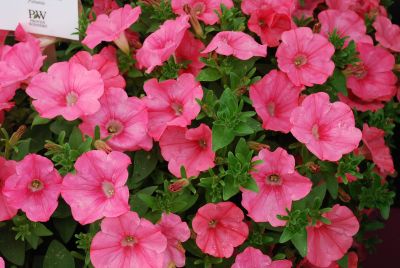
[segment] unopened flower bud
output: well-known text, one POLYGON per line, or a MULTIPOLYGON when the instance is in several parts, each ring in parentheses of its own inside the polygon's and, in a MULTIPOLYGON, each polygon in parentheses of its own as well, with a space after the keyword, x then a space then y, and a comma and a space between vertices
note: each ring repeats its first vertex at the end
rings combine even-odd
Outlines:
POLYGON ((266 144, 260 143, 254 141, 251 141, 247 142, 247 143, 250 149, 256 151, 260 151, 264 149, 268 149, 269 151, 270 147, 270 146, 266 144))
POLYGON ((189 185, 189 180, 184 178, 185 179, 180 179, 171 184, 168 188, 170 192, 178 192, 182 190, 185 187, 189 185))
POLYGON ((308 162, 306 165, 309 170, 313 173, 318 173, 320 170, 320 166, 317 164, 313 162, 308 162))
POLYGON ((112 148, 105 142, 101 140, 96 140, 94 143, 94 147, 99 150, 101 150, 107 153, 107 154, 112 152, 112 148))
POLYGON ((10 145, 12 146, 16 145, 18 141, 19 141, 24 133, 25 133, 26 129, 27 129, 25 125, 23 125, 19 127, 16 132, 13 133, 9 141, 10 145))

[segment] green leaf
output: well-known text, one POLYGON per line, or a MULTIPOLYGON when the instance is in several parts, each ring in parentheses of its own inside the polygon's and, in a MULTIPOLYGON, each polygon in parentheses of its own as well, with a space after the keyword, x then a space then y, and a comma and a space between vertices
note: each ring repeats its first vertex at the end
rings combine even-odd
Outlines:
POLYGON ((212 147, 213 151, 216 151, 230 144, 234 139, 235 138, 234 131, 224 125, 216 124, 214 122, 214 125, 212 129, 212 147))
POLYGON ((233 196, 237 194, 240 191, 239 186, 235 180, 233 176, 227 176, 224 181, 225 183, 225 185, 223 187, 223 197, 224 201, 228 200, 229 199, 233 196))
POLYGON ((131 197, 130 204, 132 210, 136 212, 141 216, 143 217, 146 212, 147 212, 149 207, 148 206, 143 200, 138 197, 138 194, 142 194, 150 196, 151 195, 152 195, 157 188, 157 186, 151 186, 142 189, 134 195, 131 197))
POLYGON ((347 254, 344 256, 339 260, 336 262, 339 264, 340 268, 348 268, 348 256, 347 254))
POLYGON ((157 201, 155 197, 153 197, 150 195, 143 192, 139 192, 137 195, 139 199, 143 201, 147 206, 153 209, 155 209, 157 206, 157 201))
POLYGON ((302 257, 305 257, 307 253, 307 233, 305 229, 300 233, 298 233, 294 235, 291 239, 291 241, 296 248, 299 252, 302 257))
POLYGON ((33 128, 34 126, 41 125, 45 125, 47 124, 52 120, 45 118, 40 117, 38 114, 34 117, 32 124, 31 123, 31 128, 33 128))
POLYGON ((204 68, 206 69, 202 69, 200 73, 198 74, 197 79, 198 81, 209 82, 215 81, 220 79, 222 76, 218 69, 212 68, 204 68))
POLYGON ((17 265, 21 266, 24 264, 25 260, 25 243, 20 240, 15 240, 15 232, 3 228, 2 230, 1 228, 0 243, 0 251, 2 256, 4 257, 9 261, 17 265))
POLYGON ((250 190, 254 192, 259 192, 259 189, 257 184, 253 178, 249 178, 246 183, 241 186, 244 187, 246 189, 250 190))
POLYGON ((135 153, 134 157, 133 166, 133 171, 132 175, 129 179, 128 182, 128 186, 130 189, 135 188, 146 178, 152 173, 157 165, 158 160, 157 158, 157 154, 155 150, 148 152, 142 150, 135 153))
POLYGON ((320 200, 321 205, 325 197, 327 188, 326 183, 317 186, 313 188, 311 192, 303 199, 299 201, 294 202, 293 205, 293 210, 295 209, 299 209, 310 208, 314 206, 316 199, 320 200))
POLYGON ((326 179, 326 183, 327 189, 332 197, 333 199, 337 199, 338 193, 338 188, 339 186, 338 181, 336 177, 332 175, 327 175, 326 179))
POLYGON ((344 74, 340 70, 336 69, 335 70, 333 75, 329 80, 329 82, 332 86, 335 91, 341 93, 345 96, 347 96, 348 95, 346 83, 346 78, 344 74))
POLYGON ((72 218, 70 217, 66 217, 68 218, 59 219, 53 218, 53 221, 55 228, 59 234, 64 243, 68 243, 72 237, 74 233, 77 226, 77 222, 72 218))
POLYGON ((83 137, 81 132, 78 127, 74 127, 70 135, 69 140, 70 147, 73 149, 78 149, 79 147, 82 143, 83 142, 82 137, 83 137))
POLYGON ((71 268, 75 267, 75 262, 73 257, 70 253, 64 246, 64 245, 57 241, 58 240, 53 240, 50 244, 47 250, 44 260, 43 264, 43 268, 71 268))
POLYGON ((54 234, 44 225, 40 223, 35 223, 33 224, 34 228, 32 230, 33 233, 38 236, 50 236, 54 234))
POLYGON ((17 146, 17 151, 14 152, 12 158, 14 160, 19 161, 23 159, 27 154, 29 154, 31 139, 30 137, 29 139, 27 139, 19 141, 19 142, 17 146))

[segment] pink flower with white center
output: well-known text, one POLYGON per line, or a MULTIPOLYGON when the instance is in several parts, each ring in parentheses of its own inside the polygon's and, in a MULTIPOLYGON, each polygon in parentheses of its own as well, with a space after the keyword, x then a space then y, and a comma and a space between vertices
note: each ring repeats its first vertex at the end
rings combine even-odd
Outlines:
POLYGON ((200 172, 207 170, 214 167, 215 154, 212 150, 212 133, 210 128, 206 124, 201 124, 198 128, 188 129, 185 127, 174 127, 176 126, 167 127, 160 139, 159 144, 161 149, 161 153, 164 159, 169 162, 168 167, 169 171, 176 177, 181 177, 181 167, 183 166, 185 169, 188 177, 194 176, 198 176, 200 172))
POLYGON ((140 218, 136 212, 128 212, 118 217, 106 218, 101 222, 101 231, 96 234, 93 239, 90 248, 90 255, 91 261, 96 268, 108 268, 112 267, 131 268, 135 267, 146 268, 163 268, 163 255, 167 246, 167 238, 161 233, 160 228, 156 226, 146 219, 140 218))
POLYGON ((129 97, 123 89, 115 88, 111 88, 100 99, 101 108, 94 114, 82 117, 82 123, 79 127, 83 133, 93 137, 95 128, 98 125, 100 129, 100 137, 103 139, 109 137, 111 137, 106 143, 114 150, 121 151, 134 151, 142 149, 149 151, 152 147, 152 140, 147 133, 148 129, 148 113, 144 101, 139 99, 136 97, 129 97))
POLYGON ((355 121, 353 113, 350 107, 344 103, 340 102, 330 103, 329 95, 323 92, 308 95, 303 101, 301 105, 293 110, 291 117, 292 128, 291 132, 297 140, 306 145, 309 150, 321 160, 338 161, 343 155, 351 152, 358 147, 362 135, 360 130, 355 127, 355 121))
POLYGON ((185 267, 185 250, 181 243, 187 241, 190 237, 190 231, 188 226, 186 222, 182 222, 181 218, 179 216, 172 213, 169 214, 163 213, 160 222, 157 224, 160 228, 161 232, 167 239, 167 247, 165 251, 164 262, 163 267, 185 267))
POLYGON ((192 74, 182 74, 175 80, 171 79, 162 82, 158 82, 157 79, 152 79, 145 82, 144 87, 147 96, 144 99, 148 110, 149 118, 148 134, 157 141, 159 140, 162 134, 168 126, 174 126, 185 127, 191 124, 191 122, 200 112, 201 108, 197 101, 202 99, 203 95, 203 91, 199 82, 197 82, 192 74))
POLYGON ((33 154, 28 154, 25 158, 16 164, 15 170, 15 174, 9 177, 5 182, 3 190, 3 193, 9 206, 19 209, 26 213, 27 218, 31 221, 38 222, 44 222, 48 221, 58 205, 58 198, 60 194, 62 179, 58 172, 54 167, 53 163, 48 159, 39 155, 33 154))
POLYGON ((15 174, 15 170, 16 162, 11 160, 6 160, 2 157, 0 157, 0 171, 1 169, 0 176, 0 222, 5 221, 11 219, 16 215, 18 210, 16 207, 10 206, 6 199, 6 198, 3 193, 3 190, 5 183, 9 177, 15 174))
POLYGON ((176 63, 182 63, 188 61, 190 61, 186 69, 181 69, 179 74, 186 73, 190 73, 197 77, 198 74, 205 65, 206 64, 200 61, 200 57, 206 56, 200 52, 205 49, 205 47, 201 40, 196 39, 190 31, 186 31, 181 43, 176 50, 175 53, 176 63))
POLYGON ((251 174, 258 186, 259 190, 257 193, 246 189, 242 189, 242 205, 248 212, 248 216, 257 222, 268 222, 273 226, 284 226, 287 222, 278 219, 276 215, 287 215, 286 209, 291 209, 292 202, 303 198, 311 191, 312 183, 308 178, 301 175, 295 170, 295 160, 293 156, 288 154, 287 151, 281 148, 277 148, 274 152, 264 149, 259 152, 258 156, 254 157, 253 161, 262 160, 262 163, 255 165, 254 170, 251 174))
POLYGON ((241 209, 231 202, 222 202, 218 203, 209 203, 199 208, 192 222, 193 231, 197 234, 196 241, 197 245, 203 252, 219 258, 228 258, 232 256, 234 248, 242 244, 247 239, 249 231, 247 224, 243 221, 244 215, 241 209))
POLYGON ((81 51, 74 55, 69 61, 73 63, 78 63, 84 66, 88 70, 97 70, 100 74, 103 80, 104 84, 104 89, 107 90, 112 87, 117 88, 125 88, 126 84, 124 78, 120 75, 116 58, 116 51, 114 47, 109 46, 102 49, 100 53, 92 56, 91 54, 85 51, 81 51), (110 58, 111 55, 115 55, 110 58))
POLYGON ((92 114, 96 112, 100 109, 100 104, 98 100, 103 94, 104 90, 104 83, 98 71, 94 70, 88 70, 80 64, 67 62, 61 62, 53 64, 49 69, 47 73, 40 73, 33 77, 30 84, 25 92, 33 99, 33 105, 41 117, 51 119, 57 116, 61 115, 67 120, 72 121, 82 116, 92 114))
POLYGON ((386 101, 390 100, 396 93, 397 88, 396 87, 397 78, 392 70, 395 65, 395 59, 393 55, 385 49, 381 47, 376 47, 370 44, 358 43, 357 48, 361 61, 347 68, 346 72, 348 73, 347 82, 347 87, 351 89, 352 93, 364 101, 370 102, 375 100, 386 101))
POLYGON ((189 16, 185 15, 179 17, 174 20, 168 20, 163 23, 160 28, 151 34, 145 39, 141 48, 137 50, 136 57, 138 64, 140 68, 146 68, 146 73, 151 73, 156 66, 160 66, 166 61, 173 55, 180 44, 186 32, 186 30, 190 28, 189 20, 189 16))
POLYGON ((269 130, 280 131, 287 134, 291 129, 290 116, 294 108, 298 107, 299 97, 302 88, 294 86, 288 78, 285 73, 275 70, 273 70, 256 83, 250 86, 249 96, 252 101, 252 104, 256 111, 263 121, 263 128, 269 130))
POLYGON ((126 4, 123 8, 120 8, 112 11, 109 16, 105 14, 99 15, 94 22, 90 23, 86 31, 87 37, 81 42, 92 49, 103 41, 111 42, 112 41, 125 53, 129 54, 129 46, 128 41, 125 35, 125 30, 129 28, 131 25, 137 21, 141 12, 141 8, 139 7, 132 8, 130 5, 126 4))
POLYGON ((321 24, 321 29, 319 33, 327 37, 335 31, 341 38, 348 37, 345 41, 346 47, 350 40, 357 42, 355 43, 361 42, 366 43, 373 44, 373 40, 366 32, 366 27, 363 19, 358 14, 353 11, 349 10, 345 11, 336 10, 332 10, 328 9, 319 13, 318 18, 321 24))
POLYGON ((290 15, 295 9, 297 0, 243 0, 241 4, 241 8, 243 13, 249 15, 261 9, 272 9, 279 13, 282 13, 290 15))
POLYGON ((373 25, 376 31, 375 36, 376 40, 384 47, 396 52, 400 52, 400 26, 392 23, 387 17, 383 16, 377 16, 373 25))
POLYGON ((127 186, 125 185, 128 178, 128 167, 131 163, 130 157, 122 153, 114 151, 108 154, 103 151, 98 150, 94 150, 82 154, 77 160, 74 166, 77 174, 67 174, 63 180, 61 192, 63 199, 70 205, 73 217, 77 221, 82 225, 91 223, 104 217, 117 217, 130 210, 128 202, 129 196, 129 191, 127 186))
POLYGON ((315 84, 324 84, 333 73, 335 66, 331 58, 335 51, 334 46, 322 35, 313 33, 311 29, 307 27, 301 27, 283 33, 281 37, 282 41, 276 53, 279 69, 287 74, 289 78, 295 85, 299 86, 303 85, 308 86, 312 86, 315 84))
POLYGON ((224 31, 217 33, 206 48, 202 53, 208 53, 214 51, 218 54, 227 56, 231 55, 239 59, 243 60, 247 60, 251 58, 256 56, 265 57, 267 54, 267 46, 258 44, 251 36, 247 34, 242 32, 228 31, 224 31))
POLYGON ((233 7, 233 3, 232 0, 172 0, 171 5, 174 13, 180 15, 186 15, 184 8, 186 4, 197 18, 199 20, 203 22, 208 25, 212 25, 218 22, 219 18, 215 11, 221 12, 220 8, 221 4, 227 7, 228 9, 233 7))
POLYGON ((288 260, 282 260, 272 261, 268 255, 264 255, 261 250, 251 247, 247 247, 245 250, 236 256, 235 262, 231 268, 292 268, 292 262, 288 260))
POLYGON ((327 267, 334 261, 341 259, 351 246, 353 242, 353 236, 359 231, 359 222, 350 209, 344 206, 336 205, 328 212, 321 215, 331 221, 331 224, 326 224, 319 222, 314 226, 307 226, 307 258, 310 263, 319 267, 327 267))

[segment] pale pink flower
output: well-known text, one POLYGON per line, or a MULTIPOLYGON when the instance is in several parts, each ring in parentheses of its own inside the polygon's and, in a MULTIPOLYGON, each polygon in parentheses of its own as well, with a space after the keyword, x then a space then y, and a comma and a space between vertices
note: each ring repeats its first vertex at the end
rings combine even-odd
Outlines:
POLYGON ((82 123, 79 127, 83 133, 93 137, 95 128, 98 125, 100 129, 100 137, 103 139, 109 136, 111 137, 106 143, 113 149, 119 151, 134 151, 142 149, 149 150, 152 148, 152 140, 148 134, 147 135, 148 113, 144 101, 139 99, 136 97, 129 97, 123 89, 115 88, 111 88, 100 99, 101 108, 94 114, 82 117, 82 123))
POLYGON ((190 28, 189 20, 189 16, 185 15, 179 17, 174 20, 168 20, 163 23, 160 28, 151 34, 145 39, 141 48, 137 50, 136 57, 138 64, 140 68, 146 68, 146 73, 151 73, 153 69, 157 66, 161 66, 164 62, 168 60, 174 53, 180 44, 185 34, 187 29, 190 28))
POLYGON ((92 11, 98 16, 102 14, 110 14, 112 11, 117 9, 120 8, 118 4, 114 1, 116 0, 94 0, 93 2, 93 6, 92 11))
POLYGON ((167 239, 161 232, 159 228, 146 219, 141 219, 136 212, 128 212, 116 218, 105 218, 101 224, 101 231, 96 234, 92 241, 90 249, 90 258, 95 268, 108 268, 112 267, 129 268, 137 267, 144 268, 163 268, 163 255, 167 245, 167 239))
POLYGON ((242 252, 236 256, 235 262, 231 268, 292 268, 292 263, 288 260, 282 260, 272 261, 268 255, 264 255, 261 250, 254 248, 249 246, 242 252))
POLYGON ((291 15, 292 13, 295 9, 297 0, 243 0, 241 4, 241 8, 243 13, 249 15, 250 15, 254 12, 261 9, 272 9, 279 13, 283 13, 286 14, 291 15))
POLYGON ((5 263, 3 258, 1 256, 0 258, 0 268, 5 268, 5 263))
POLYGON ((85 51, 81 51, 75 54, 69 61, 73 63, 78 63, 84 66, 88 70, 97 70, 100 74, 103 80, 104 84, 104 90, 107 90, 112 87, 117 88, 125 88, 126 84, 124 78, 120 75, 116 58, 116 51, 114 47, 109 46, 102 49, 100 53, 92 56, 91 54, 85 51), (110 56, 114 54, 114 57, 110 56))
POLYGON ((61 193, 63 198, 70 206, 74 219, 83 225, 93 222, 104 217, 117 217, 130 210, 128 202, 129 196, 129 188, 125 185, 128 178, 128 167, 131 163, 130 157, 122 153, 114 151, 108 154, 103 151, 98 150, 94 150, 82 154, 77 160, 74 166, 77 174, 67 174, 63 180, 61 193))
POLYGON ((186 31, 181 43, 176 50, 175 53, 176 62, 179 63, 190 61, 186 69, 181 69, 179 74, 186 73, 190 73, 197 76, 200 71, 206 64, 200 61, 200 57, 207 56, 201 52, 205 47, 202 41, 196 39, 190 31, 186 31))
POLYGON ((250 86, 249 96, 252 101, 252 104, 258 115, 262 120, 264 129, 269 130, 280 131, 287 134, 291 129, 290 116, 294 108, 298 107, 299 95, 302 89, 301 87, 297 87, 293 85, 286 75, 286 74, 276 70, 273 70, 256 83, 250 86))
POLYGON ((385 49, 381 47, 374 47, 372 44, 358 43, 357 48, 361 61, 352 66, 347 69, 349 75, 347 78, 347 87, 351 89, 352 93, 361 99, 370 102, 376 100, 386 101, 391 99, 396 93, 397 88, 396 87, 397 78, 392 70, 395 64, 395 57, 385 49))
POLYGON ((199 82, 197 82, 192 74, 182 74, 175 80, 171 79, 162 82, 158 82, 157 79, 152 79, 145 82, 144 86, 144 90, 147 96, 144 99, 148 110, 149 118, 148 134, 157 141, 168 126, 174 126, 185 127, 191 124, 191 122, 199 113, 201 109, 200 105, 196 100, 201 100, 203 96, 203 91, 199 82))
POLYGON ((181 167, 183 166, 185 169, 188 177, 194 176, 198 176, 200 172, 207 170, 214 167, 215 152, 212 151, 212 133, 210 128, 206 124, 201 124, 198 128, 188 129, 185 127, 174 127, 176 126, 167 127, 160 139, 159 145, 161 149, 161 153, 164 159, 169 162, 168 167, 169 171, 176 177, 181 177, 181 167))
POLYGON ((329 76, 333 74, 335 66, 331 58, 335 51, 334 46, 322 35, 313 33, 311 29, 307 27, 302 27, 282 33, 282 41, 278 48, 276 55, 279 67, 283 72, 287 73, 289 78, 294 84, 298 86, 302 85, 311 86, 315 84, 322 84, 326 82, 329 76))
POLYGON ((186 222, 182 222, 181 218, 179 216, 172 213, 167 214, 163 212, 160 222, 157 224, 160 228, 161 232, 167 239, 167 247, 165 251, 164 262, 163 267, 172 267, 170 266, 178 267, 185 267, 185 250, 181 243, 187 241, 190 237, 190 231, 188 226, 186 222))
POLYGON ((17 40, 20 42, 32 42, 37 43, 42 51, 48 46, 52 44, 56 43, 57 38, 56 37, 41 35, 37 35, 31 34, 25 31, 25 30, 20 23, 18 25, 14 33, 16 41, 17 40))
POLYGON ((377 16, 373 25, 376 31, 375 36, 376 40, 384 47, 396 52, 400 52, 400 26, 392 23, 387 17, 383 16, 377 16))
POLYGON ((234 248, 242 244, 247 239, 249 231, 247 224, 243 221, 244 215, 241 209, 231 202, 222 202, 218 203, 209 203, 199 208, 192 222, 193 229, 196 234, 196 244, 203 252, 219 258, 228 258, 232 256, 234 248))
POLYGON ((350 88, 347 89, 348 94, 349 95, 345 96, 341 93, 338 94, 339 99, 340 101, 345 103, 351 107, 351 108, 361 112, 372 111, 376 111, 384 107, 384 103, 381 101, 377 100, 367 101, 363 100, 352 93, 352 92, 350 88))
POLYGON ((0 157, 0 171, 1 169, 0 176, 0 222, 8 220, 12 218, 16 215, 18 210, 16 207, 10 206, 6 199, 6 198, 3 193, 3 190, 5 183, 9 177, 15 174, 15 170, 16 162, 11 160, 6 160, 2 157, 0 157))
POLYGON ((104 90, 104 83, 98 71, 94 70, 88 70, 83 66, 76 63, 61 62, 53 64, 49 69, 47 73, 40 73, 33 77, 30 84, 25 92, 33 99, 33 105, 40 115, 42 117, 51 119, 59 115, 63 116, 67 120, 72 121, 84 115, 88 115, 97 112, 100 108, 100 104, 98 100, 103 94, 104 90))
POLYGON ((27 154, 24 159, 17 163, 15 170, 15 174, 9 177, 5 182, 3 193, 9 206, 20 209, 25 212, 28 219, 35 222, 39 221, 44 222, 48 221, 58 205, 58 198, 60 194, 62 179, 58 172, 54 167, 53 163, 48 159, 39 155, 33 154, 27 154))
POLYGON ((359 222, 350 209, 344 206, 336 205, 328 212, 321 215, 331 221, 331 224, 326 224, 319 222, 314 226, 307 226, 307 259, 314 265, 321 267, 328 267, 332 262, 341 259, 351 246, 353 242, 353 236, 359 231, 359 222))
POLYGON ((358 14, 353 11, 349 10, 344 11, 338 10, 333 10, 329 9, 318 13, 318 19, 321 24, 321 29, 319 33, 327 37, 335 31, 341 38, 348 37, 345 41, 345 45, 347 45, 351 39, 357 43, 360 42, 366 43, 373 44, 373 40, 370 36, 366 34, 366 27, 364 21, 358 14))
POLYGON ((224 5, 228 8, 232 8, 234 4, 233 4, 232 0, 172 0, 171 5, 174 13, 180 15, 185 15, 186 13, 184 9, 185 5, 189 5, 188 6, 192 12, 196 15, 197 19, 203 22, 208 25, 212 25, 218 22, 219 18, 215 11, 221 12, 220 5, 224 5))
POLYGON ((94 22, 90 23, 86 31, 87 37, 81 42, 92 49, 103 41, 111 42, 112 40, 124 53, 129 53, 129 45, 125 35, 125 30, 129 28, 131 25, 137 21, 141 12, 141 8, 139 7, 132 8, 130 5, 126 4, 123 8, 120 8, 112 11, 109 16, 105 14, 99 15, 94 22))
POLYGON ((258 44, 251 36, 247 34, 242 32, 228 31, 223 31, 218 33, 217 33, 202 53, 208 53, 214 51, 218 54, 227 56, 231 55, 242 60, 247 60, 255 56, 265 57, 267 54, 267 46, 258 44))
POLYGON ((341 102, 330 103, 329 95, 323 92, 319 92, 306 97, 300 106, 294 109, 290 119, 293 125, 291 132, 300 142, 305 144, 308 149, 321 160, 338 161, 343 155, 351 152, 358 147, 362 135, 360 130, 355 127, 355 121, 353 113, 349 106, 341 102))
POLYGON ((248 211, 248 215, 256 222, 268 222, 273 226, 284 226, 286 222, 278 219, 276 215, 287 215, 286 209, 291 209, 292 201, 299 200, 305 197, 311 191, 312 183, 308 178, 301 175, 295 170, 295 160, 293 156, 288 154, 287 151, 281 148, 277 148, 274 152, 264 149, 259 152, 258 156, 254 157, 252 161, 262 160, 262 163, 255 165, 254 170, 251 174, 258 186, 259 190, 257 193, 246 189, 242 189, 242 206, 248 211))

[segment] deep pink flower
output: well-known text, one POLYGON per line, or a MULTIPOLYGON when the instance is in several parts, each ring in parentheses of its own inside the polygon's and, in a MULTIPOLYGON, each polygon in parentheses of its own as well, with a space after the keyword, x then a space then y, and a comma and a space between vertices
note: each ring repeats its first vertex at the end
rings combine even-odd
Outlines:
POLYGON ((297 86, 303 85, 312 86, 315 84, 323 84, 333 73, 335 66, 331 58, 335 51, 334 46, 323 36, 319 34, 314 34, 310 28, 306 27, 301 27, 296 29, 285 32, 282 35, 282 41, 279 46, 276 54, 279 68, 284 72, 288 74, 289 79, 297 86))
POLYGON ((180 15, 185 15, 186 13, 184 9, 185 5, 188 5, 189 7, 194 13, 198 19, 208 25, 212 25, 218 22, 219 18, 215 11, 221 12, 220 5, 222 4, 228 8, 234 7, 232 0, 172 0, 171 5, 174 13, 180 15))
POLYGON ((94 0, 93 2, 93 6, 92 11, 98 16, 102 14, 110 14, 112 11, 117 9, 120 8, 118 4, 114 1, 116 0, 94 0))
POLYGON ((341 259, 351 246, 353 241, 352 237, 359 231, 359 222, 351 210, 344 206, 334 205, 332 210, 322 215, 324 217, 330 220, 331 224, 326 224, 319 222, 314 226, 307 226, 307 259, 313 264, 320 267, 328 267, 332 262, 341 259))
POLYGON ((370 36, 366 34, 366 27, 364 21, 358 14, 353 11, 349 10, 344 11, 338 10, 333 10, 329 9, 319 13, 318 18, 321 24, 321 28, 320 33, 326 37, 333 33, 334 29, 340 37, 348 37, 345 42, 346 46, 350 40, 354 40, 356 43, 360 42, 373 44, 373 40, 370 36))
POLYGON ((298 107, 299 95, 302 89, 301 87, 297 87, 293 85, 286 75, 286 74, 276 70, 273 70, 262 78, 261 80, 250 86, 250 91, 249 93, 252 104, 256 111, 263 121, 263 128, 269 130, 280 131, 287 134, 291 129, 290 116, 294 108, 298 107))
POLYGON ((350 9, 354 10, 356 12, 362 17, 368 16, 373 17, 377 15, 380 15, 387 16, 387 14, 386 9, 382 6, 378 5, 380 4, 380 0, 355 0, 355 1, 350 7, 350 9))
POLYGON ((268 255, 264 255, 261 250, 251 247, 247 247, 245 250, 236 256, 235 262, 231 268, 292 268, 292 263, 288 260, 282 260, 272 261, 268 255))
POLYGON ((374 47, 372 44, 358 43, 357 48, 361 62, 349 67, 348 70, 349 75, 347 79, 347 86, 356 96, 365 101, 383 100, 384 101, 390 100, 396 93, 396 86, 397 78, 391 70, 394 68, 395 60, 394 56, 385 49, 381 47, 374 47))
POLYGON ((104 89, 107 90, 112 87, 117 88, 125 88, 126 84, 124 78, 120 75, 117 62, 115 55, 116 51, 114 47, 109 46, 102 49, 100 53, 92 56, 91 54, 85 51, 81 51, 74 55, 69 61, 73 63, 78 63, 84 66, 89 70, 97 70, 100 74, 103 80, 104 84, 104 89), (110 58, 113 53, 115 57, 110 58))
POLYGON ((3 88, 0 87, 0 112, 10 110, 13 106, 14 108, 14 103, 10 101, 13 99, 16 90, 15 86, 11 85, 3 88))
POLYGON ((326 3, 329 8, 332 9, 344 11, 349 10, 352 6, 356 5, 357 0, 325 0, 326 3))
POLYGON ((307 96, 304 100, 301 105, 293 110, 290 121, 293 125, 291 132, 300 142, 304 143, 309 150, 321 160, 338 161, 343 155, 351 152, 357 148, 362 136, 360 130, 355 127, 355 121, 353 113, 349 106, 341 102, 330 103, 329 99, 329 95, 323 92, 320 92, 307 96))
POLYGON ((258 10, 263 9, 272 9, 279 13, 282 13, 290 15, 294 11, 296 4, 296 0, 243 0, 241 4, 241 8, 243 13, 249 15, 250 15, 258 10))
POLYGON ((376 111, 384 107, 384 103, 382 103, 382 101, 377 100, 369 101, 365 101, 353 94, 350 88, 347 89, 348 95, 349 96, 345 96, 341 93, 338 94, 339 99, 340 101, 345 103, 351 107, 351 108, 361 112, 372 111, 376 111))
POLYGON ((16 207, 10 206, 6 199, 6 198, 3 193, 3 190, 5 183, 9 177, 15 174, 15 170, 16 162, 11 160, 7 161, 2 157, 0 157, 0 171, 1 169, 0 176, 0 222, 8 220, 12 218, 16 215, 18 210, 16 207))
POLYGON ((276 215, 287 215, 286 209, 291 209, 292 201, 304 198, 310 191, 312 186, 312 182, 308 178, 301 175, 295 170, 295 160, 293 156, 288 154, 287 151, 281 148, 277 148, 274 152, 264 149, 259 152, 258 156, 254 157, 252 161, 262 160, 263 162, 254 166, 255 170, 251 174, 258 186, 260 192, 254 192, 246 189, 242 189, 242 206, 248 211, 248 215, 256 222, 268 222, 273 226, 284 226, 286 222, 278 219, 276 215))
POLYGON ((292 20, 290 14, 283 13, 279 13, 272 9, 260 9, 251 13, 251 16, 248 22, 248 29, 257 34, 261 39, 262 43, 267 45, 270 47, 276 47, 279 45, 282 33, 289 30, 296 28, 296 26, 292 20))
POLYGON ((170 57, 176 50, 180 44, 185 34, 187 29, 190 28, 189 20, 189 16, 181 16, 174 20, 168 20, 163 23, 160 28, 151 34, 145 39, 141 48, 137 50, 136 57, 138 64, 140 68, 146 68, 146 73, 150 73, 157 66, 161 66, 163 62, 167 61, 170 57))
POLYGON ((54 167, 53 163, 48 159, 39 155, 33 154, 27 154, 24 159, 17 163, 15 170, 15 174, 9 177, 5 182, 3 193, 5 196, 9 206, 20 209, 25 212, 28 219, 35 222, 39 221, 44 222, 48 221, 58 205, 58 198, 60 194, 62 179, 58 172, 54 167))
POLYGON ((376 40, 384 47, 396 52, 400 52, 400 26, 393 24, 392 23, 387 17, 383 16, 377 16, 373 25, 376 31, 375 36, 376 40))
POLYGON ((296 8, 293 14, 294 16, 300 19, 304 17, 305 18, 309 17, 313 17, 313 13, 315 9, 320 4, 324 2, 324 0, 305 0, 303 1, 296 1, 296 8))
POLYGON ((129 45, 125 35, 125 30, 129 28, 131 25, 137 21, 141 12, 141 8, 139 7, 132 8, 130 5, 127 4, 122 8, 117 9, 111 12, 109 16, 105 14, 99 15, 94 22, 90 23, 86 31, 87 37, 81 42, 86 45, 92 49, 103 41, 111 42, 112 40, 124 53, 129 53, 129 45))
POLYGON ((141 219, 136 212, 128 212, 116 218, 105 218, 101 224, 101 231, 96 234, 92 241, 90 249, 90 255, 93 265, 97 268, 119 267, 124 268, 132 267, 149 268, 163 268, 163 255, 167 245, 167 239, 161 232, 159 228, 146 219, 141 219))
POLYGON ((217 54, 228 56, 233 55, 233 56, 242 60, 247 60, 255 56, 265 57, 267 54, 267 46, 258 44, 251 36, 247 34, 242 32, 228 31, 223 31, 218 33, 217 33, 202 53, 207 53, 211 52, 215 50, 217 54))
POLYGON ((4 30, 0 30, 0 46, 1 46, 3 45, 8 34, 8 31, 4 30))
POLYGON ((159 145, 161 149, 161 153, 164 159, 169 162, 168 167, 169 171, 176 177, 181 177, 181 167, 183 166, 185 169, 188 177, 194 176, 198 176, 200 172, 207 170, 215 166, 214 160, 215 158, 215 154, 212 150, 212 135, 211 130, 206 124, 201 124, 198 128, 188 129, 185 127, 177 127, 175 126, 167 127, 160 139, 159 145))
POLYGON ((77 174, 67 174, 63 180, 61 193, 63 198, 70 206, 74 219, 83 225, 93 222, 104 217, 117 217, 130 210, 128 202, 129 196, 129 192, 128 188, 125 184, 128 178, 128 167, 131 163, 130 157, 122 153, 114 151, 108 154, 103 151, 98 150, 94 150, 85 153, 78 158, 74 166, 77 174))
POLYGON ((179 74, 186 73, 190 73, 197 76, 200 71, 206 64, 200 61, 200 57, 206 56, 200 52, 206 48, 201 40, 196 39, 190 31, 186 31, 182 40, 182 41, 176 50, 175 53, 176 62, 179 63, 190 61, 186 69, 181 69, 179 74))
POLYGON ((190 238, 190 231, 188 226, 186 222, 182 222, 181 218, 179 216, 172 213, 169 214, 163 213, 160 222, 157 224, 160 228, 161 232, 167 239, 167 247, 165 251, 164 262, 163 267, 185 267, 185 250, 181 244, 181 242, 184 242, 190 238))
POLYGON ((192 222, 193 231, 197 234, 196 241, 197 246, 204 252, 218 258, 228 258, 232 256, 234 248, 242 244, 247 238, 249 231, 247 224, 243 221, 244 215, 241 209, 231 202, 222 202, 218 203, 209 203, 199 208, 192 222))
POLYGON ((185 127, 191 124, 191 122, 200 112, 201 108, 196 99, 202 100, 203 95, 203 91, 199 82, 197 82, 192 74, 182 74, 175 80, 171 79, 162 82, 158 82, 157 79, 152 79, 145 82, 144 89, 147 96, 143 99, 148 109, 149 119, 149 128, 148 132, 151 137, 153 137, 157 142, 167 126, 176 126, 185 127))
POLYGON ((136 97, 129 97, 123 89, 116 88, 112 88, 104 94, 100 100, 101 108, 94 114, 82 117, 82 123, 79 127, 83 133, 93 137, 95 128, 98 125, 100 129, 100 135, 102 139, 111 136, 107 143, 112 149, 120 151, 134 151, 142 149, 149 150, 152 148, 152 140, 147 133, 148 115, 145 103, 136 97))
POLYGON ((63 116, 67 120, 74 120, 84 115, 92 114, 98 111, 100 107, 99 98, 103 95, 104 89, 104 83, 99 73, 95 70, 88 70, 83 66, 76 63, 60 62, 54 64, 49 68, 47 73, 41 73, 32 78, 31 82, 26 91, 29 96, 34 99, 33 105, 39 113, 41 117, 48 118, 53 118, 59 115, 63 116))

